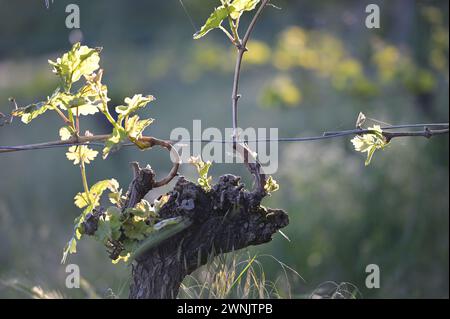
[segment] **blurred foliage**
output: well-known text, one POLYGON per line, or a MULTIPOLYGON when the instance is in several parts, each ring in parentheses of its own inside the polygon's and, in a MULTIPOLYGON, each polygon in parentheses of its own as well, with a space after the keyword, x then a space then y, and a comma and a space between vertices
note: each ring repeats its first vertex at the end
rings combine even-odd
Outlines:
MULTIPOLYGON (((285 232, 290 242, 278 234, 270 244, 251 249, 251 253, 270 254, 295 269, 306 281, 291 279, 293 297, 308 296, 329 281, 355 284, 363 297, 449 297, 449 221, 448 136, 434 139, 398 139, 366 168, 348 139, 280 145, 279 172, 273 176, 282 188, 265 202, 269 206, 282 208, 290 212, 290 224, 285 232), (381 289, 365 289, 365 266, 372 263, 379 264, 381 271, 381 289)), ((354 127, 355 115, 361 111, 372 118, 391 123, 448 122, 449 85, 448 64, 448 2, 441 0, 412 0, 376 1, 381 7, 381 30, 369 30, 364 27, 364 3, 356 0, 292 1, 280 0, 275 2, 282 10, 268 8, 257 26, 244 61, 241 83, 240 120, 241 127, 279 127, 279 136, 300 136, 354 127)), ((158 98, 146 115, 158 120, 148 133, 165 139, 176 126, 191 129, 192 119, 202 119, 204 127, 229 128, 231 121, 230 95, 235 52, 219 32, 213 32, 199 42, 191 40, 194 29, 178 1, 160 1, 78 0, 81 11, 81 29, 78 34, 64 28, 66 0, 57 0, 45 10, 44 1, 0 1, 0 112, 9 113, 12 107, 7 98, 13 95, 21 106, 44 99, 58 83, 49 71, 47 60, 56 58, 71 47, 70 39, 81 36, 83 45, 104 46, 104 83, 108 84, 113 106, 134 92, 152 93, 158 98)), ((84 291, 65 288, 65 268, 60 265, 60 253, 77 212, 71 201, 81 187, 79 173, 65 158, 64 148, 6 154, 0 157, 0 279, 20 278, 68 297, 86 298, 84 291)), ((86 240, 71 262, 79 264, 82 276, 92 284, 100 297, 126 297, 130 270, 124 265, 111 265, 101 244, 86 240)), ((160 177, 172 167, 164 151, 141 152, 122 150, 105 160, 92 163, 92 180, 102 180, 114 174, 122 185, 127 185, 132 177, 128 162, 150 163, 160 177)), ((0 145, 17 145, 58 139, 58 117, 45 113, 46 119, 25 127, 18 121, 0 129, 0 145)), ((217 3, 202 0, 183 0, 198 30, 217 3)), ((249 174, 239 165, 214 164, 209 173, 213 178, 225 173, 240 174, 251 185, 249 174)), ((266 279, 273 282, 283 273, 280 267, 262 259, 266 279)), ((112 128, 94 115, 86 124, 97 134, 110 132, 112 128)), ((0 283, 0 297, 25 297, 22 293, 0 283)), ((184 164, 181 173, 195 180, 196 169, 184 164)), ((168 188, 150 193, 147 199, 152 201, 168 188)), ((241 26, 249 22, 245 14, 241 26)))

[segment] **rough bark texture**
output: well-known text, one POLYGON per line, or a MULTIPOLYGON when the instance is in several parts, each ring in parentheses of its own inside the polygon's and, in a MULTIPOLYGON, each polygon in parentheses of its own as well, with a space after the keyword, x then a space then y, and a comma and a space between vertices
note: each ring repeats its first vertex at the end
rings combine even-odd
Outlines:
POLYGON ((270 241, 273 234, 279 229, 285 227, 288 223, 288 217, 285 211, 265 208, 259 205, 260 199, 255 198, 255 193, 245 191, 237 176, 230 175, 221 176, 219 181, 210 192, 206 193, 202 188, 180 177, 170 196, 169 200, 159 213, 162 218, 168 218, 180 216, 187 216, 194 222, 190 227, 142 255, 135 261, 132 267, 132 281, 130 293, 130 298, 176 298, 180 285, 184 277, 203 265, 215 255, 236 250, 252 245, 258 245, 270 241))

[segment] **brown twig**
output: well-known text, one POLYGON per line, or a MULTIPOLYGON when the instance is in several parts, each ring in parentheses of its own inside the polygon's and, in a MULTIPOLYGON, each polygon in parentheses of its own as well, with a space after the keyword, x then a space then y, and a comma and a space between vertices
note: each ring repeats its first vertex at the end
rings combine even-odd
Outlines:
POLYGON ((430 138, 437 135, 441 135, 448 134, 450 129, 430 130, 430 129, 426 127, 423 131, 409 132, 384 132, 382 133, 385 138, 386 138, 388 142, 394 138, 399 137, 412 137, 416 136, 421 137, 430 138))
POLYGON ((143 142, 148 143, 148 147, 152 147, 155 145, 165 148, 169 151, 172 157, 173 166, 168 175, 164 178, 160 180, 153 183, 153 187, 156 188, 163 186, 169 183, 173 178, 177 176, 179 167, 181 163, 180 155, 179 154, 170 142, 162 140, 152 137, 142 137, 141 140, 143 142))
MULTIPOLYGON (((264 188, 266 181, 266 177, 262 170, 260 163, 251 153, 247 146, 237 143, 238 113, 238 102, 241 95, 238 93, 239 89, 239 82, 243 57, 246 51, 248 51, 247 44, 258 19, 262 13, 269 0, 262 0, 261 4, 252 19, 245 33, 244 37, 241 42, 236 32, 234 42, 237 49, 237 54, 233 80, 232 93, 232 105, 233 145, 233 149, 238 152, 243 159, 245 164, 255 179, 254 186, 254 192, 262 197, 266 195, 264 188), (250 157, 252 161, 248 161, 250 157)), ((230 25, 234 22, 230 21, 230 25)))
POLYGON ((235 45, 238 51, 236 61, 234 73, 232 95, 232 110, 233 132, 233 140, 236 141, 237 139, 238 115, 237 108, 238 110, 238 101, 240 97, 238 92, 239 88, 239 84, 240 74, 244 53, 248 50, 246 46, 258 19, 269 0, 263 0, 257 11, 253 17, 249 25, 242 41, 235 39, 235 45))

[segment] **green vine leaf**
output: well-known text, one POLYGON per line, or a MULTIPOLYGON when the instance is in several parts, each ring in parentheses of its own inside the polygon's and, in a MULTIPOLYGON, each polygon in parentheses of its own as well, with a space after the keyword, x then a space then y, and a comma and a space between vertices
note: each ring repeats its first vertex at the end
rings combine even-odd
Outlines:
POLYGON ((138 115, 136 115, 132 117, 127 119, 125 123, 125 129, 130 139, 134 141, 137 140, 142 137, 142 134, 146 127, 147 127, 152 124, 154 120, 150 118, 151 119, 140 120, 138 115))
POLYGON ((109 189, 112 192, 117 192, 119 188, 119 185, 116 179, 109 179, 100 181, 95 184, 90 188, 89 193, 83 192, 78 193, 75 197, 74 200, 75 205, 80 208, 88 207, 90 208, 89 212, 91 211, 99 205, 100 199, 105 190, 109 189))
POLYGON ((117 259, 113 260, 112 261, 113 264, 116 264, 120 262, 121 261, 125 262, 126 263, 127 263, 131 255, 130 253, 126 252, 125 253, 125 249, 124 252, 121 253, 117 259))
POLYGON ((12 112, 12 116, 19 117, 20 115, 22 123, 28 124, 34 119, 43 114, 48 110, 52 110, 59 106, 60 103, 59 100, 62 94, 58 87, 51 96, 47 98, 47 101, 40 102, 31 104, 27 106, 23 107, 17 109, 12 112))
POLYGON ((63 251, 63 256, 61 262, 61 263, 65 263, 66 259, 67 261, 68 254, 73 254, 77 252, 77 242, 75 238, 72 238, 66 245, 63 251))
POLYGON ((68 151, 66 154, 67 159, 73 161, 73 164, 76 165, 81 163, 88 164, 92 161, 94 160, 98 153, 98 151, 93 150, 88 147, 89 146, 83 145, 77 145, 69 147, 68 151))
POLYGON ((127 214, 131 214, 143 220, 150 219, 148 218, 155 219, 159 216, 157 214, 154 206, 144 199, 143 199, 133 208, 127 209, 126 212, 127 214))
POLYGON ((122 193, 122 189, 118 189, 117 191, 109 193, 108 195, 110 202, 118 207, 122 207, 123 202, 126 200, 126 196, 123 196, 122 193))
POLYGON ((44 102, 40 102, 38 103, 34 103, 27 106, 14 111, 12 116, 21 116, 21 121, 26 124, 28 124, 34 119, 43 114, 49 109, 53 106, 49 104, 44 102))
POLYGON ((364 134, 361 136, 359 135, 353 138, 351 141, 353 143, 355 150, 363 153, 367 152, 367 157, 365 161, 365 165, 368 166, 370 163, 376 150, 383 149, 389 144, 386 139, 383 135, 383 131, 379 125, 375 125, 368 129, 373 131, 373 133, 364 134))
POLYGON ((107 243, 108 240, 118 240, 121 235, 120 229, 122 224, 120 219, 121 217, 121 211, 116 207, 110 206, 106 211, 104 215, 99 220, 97 231, 95 233, 95 238, 103 243, 107 243))
POLYGON ((120 147, 122 142, 126 141, 128 137, 127 133, 124 128, 123 128, 119 126, 114 128, 111 137, 105 142, 105 146, 103 150, 103 159, 106 159, 108 155, 112 152, 117 151, 120 147))
POLYGON ((53 66, 53 72, 59 76, 63 83, 65 91, 68 91, 73 83, 77 82, 82 76, 90 75, 99 68, 99 63, 100 59, 99 54, 101 50, 100 48, 92 49, 86 46, 83 46, 79 43, 75 43, 70 51, 66 53, 55 61, 48 60, 49 64, 53 66))
POLYGON ((260 1, 261 0, 234 0, 231 5, 233 9, 230 13, 231 19, 236 20, 240 18, 242 14, 246 11, 250 11, 254 10, 256 6, 260 1))
POLYGON ((198 32, 196 32, 193 36, 194 39, 199 39, 205 36, 209 32, 214 29, 221 27, 223 21, 229 17, 234 20, 238 20, 245 11, 250 11, 254 10, 256 6, 261 0, 235 0, 230 3, 227 1, 222 1, 223 4, 215 9, 214 11, 209 17, 205 23, 198 32))
POLYGON ((149 103, 155 100, 155 97, 151 95, 144 96, 141 94, 136 94, 131 98, 127 97, 124 101, 126 105, 121 105, 116 107, 116 111, 119 115, 119 121, 125 118, 126 117, 131 115, 140 109, 143 108, 149 103))
POLYGON ((212 177, 208 176, 209 170, 212 164, 210 161, 204 162, 203 161, 200 156, 196 157, 192 156, 189 160, 188 162, 196 167, 199 176, 198 180, 198 184, 206 191, 208 191, 211 189, 211 185, 212 177))
POLYGON ((97 105, 92 102, 86 97, 77 94, 67 101, 67 102, 62 108, 61 106, 62 109, 73 108, 77 109, 79 115, 91 115, 95 114, 99 111, 97 105))
POLYGON ((206 34, 212 30, 221 26, 223 20, 227 18, 229 16, 231 8, 228 6, 226 7, 223 5, 214 10, 214 11, 210 16, 205 23, 201 28, 200 31, 196 32, 193 36, 194 39, 199 39, 206 35, 206 34))
MULTIPOLYGON (((85 192, 79 193, 75 196, 74 201, 75 205, 80 208, 84 208, 82 214, 75 219, 74 234, 64 248, 61 263, 65 263, 68 254, 76 253, 76 242, 81 239, 84 232, 82 228, 82 224, 87 214, 91 212, 97 207, 99 207, 100 199, 105 190, 108 189, 112 192, 118 192, 119 186, 118 182, 114 179, 111 179, 100 181, 93 185, 87 194, 85 192)), ((110 207, 106 212, 106 218, 102 221, 109 224, 102 225, 102 232, 108 232, 108 226, 111 231, 112 237, 117 236, 117 224, 120 224, 120 211, 114 207, 110 207)))
POLYGON ((62 141, 64 141, 68 140, 72 137, 74 133, 73 129, 69 126, 64 126, 59 130, 59 134, 62 141))
POLYGON ((147 224, 145 220, 137 216, 133 216, 127 221, 129 222, 124 223, 122 227, 123 227, 124 233, 129 239, 142 240, 150 233, 153 231, 153 228, 147 224))
POLYGON ((270 175, 266 181, 264 188, 266 192, 270 194, 271 193, 275 192, 279 190, 279 185, 275 179, 271 176, 270 175))
POLYGON ((107 112, 107 104, 110 100, 108 97, 108 90, 107 86, 101 83, 103 72, 103 70, 99 70, 98 73, 93 73, 90 75, 86 75, 84 76, 86 80, 86 85, 84 86, 78 91, 77 96, 82 97, 88 100, 91 105, 95 105, 103 112, 107 112))

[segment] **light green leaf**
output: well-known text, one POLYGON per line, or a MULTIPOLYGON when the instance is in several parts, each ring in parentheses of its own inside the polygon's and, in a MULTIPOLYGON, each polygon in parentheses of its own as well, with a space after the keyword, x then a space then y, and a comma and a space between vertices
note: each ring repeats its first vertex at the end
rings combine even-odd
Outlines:
POLYGON ((234 20, 239 19, 242 14, 246 11, 250 11, 255 9, 256 5, 261 1, 259 0, 235 0, 229 4, 225 3, 221 6, 217 7, 207 20, 200 30, 193 35, 193 39, 199 39, 206 35, 210 31, 221 26, 223 20, 229 16, 234 20))
POLYGON ((126 198, 126 197, 122 195, 122 189, 115 191, 108 194, 109 199, 111 203, 119 207, 121 206, 123 202, 126 198))
POLYGON ((136 94, 131 98, 127 97, 124 101, 126 105, 117 106, 116 108, 116 112, 118 113, 120 118, 122 119, 134 113, 140 109, 145 107, 148 103, 154 101, 155 99, 153 95, 144 96, 141 94, 136 94))
POLYGON ((117 192, 119 187, 117 180, 113 179, 103 180, 96 183, 91 187, 88 194, 81 192, 76 195, 74 199, 75 205, 80 208, 86 207, 91 204, 90 211, 95 208, 99 205, 100 199, 105 190, 108 189, 112 192, 117 192))
POLYGON ((365 163, 366 167, 369 165, 376 150, 380 149, 384 149, 388 143, 385 137, 383 136, 381 127, 378 125, 376 125, 371 128, 367 128, 373 132, 361 135, 355 136, 351 141, 356 151, 363 152, 361 153, 367 152, 367 157, 365 163))
POLYGON ((72 128, 68 126, 64 126, 59 130, 59 134, 62 141, 64 141, 68 140, 72 137, 73 133, 73 129, 72 128))
POLYGON ((62 263, 64 264, 66 261, 69 253, 70 254, 76 253, 77 242, 75 238, 72 238, 66 245, 63 251, 63 256, 61 262, 62 263))
MULTIPOLYGON (((103 90, 103 94, 106 98, 107 92, 106 86, 99 84, 101 88, 94 87, 93 84, 87 84, 79 89, 76 94, 72 94, 60 93, 56 98, 56 105, 60 107, 61 109, 66 110, 69 108, 73 109, 77 109, 79 115, 91 115, 97 113, 102 106, 102 98, 97 90, 103 90)), ((105 99, 108 101, 108 98, 105 99)))
POLYGON ((113 260, 112 261, 113 264, 116 264, 120 262, 121 260, 126 263, 126 261, 127 263, 129 259, 131 255, 131 254, 127 252, 122 252, 117 259, 113 260))
POLYGON ((94 197, 93 199, 89 194, 87 194, 84 192, 83 192, 75 195, 74 200, 74 204, 79 208, 83 208, 87 206, 94 201, 94 197))
POLYGON ((377 149, 375 146, 372 146, 368 151, 367 157, 365 161, 365 166, 368 166, 370 163, 374 154, 377 149))
POLYGON ((271 176, 270 175, 266 181, 264 188, 266 192, 270 194, 271 193, 275 192, 279 190, 279 186, 276 180, 271 176))
POLYGON ((206 191, 208 191, 211 189, 211 185, 212 177, 208 176, 209 170, 212 164, 210 161, 204 162, 203 161, 200 156, 194 157, 196 156, 192 156, 188 161, 189 163, 194 165, 196 168, 199 176, 198 180, 198 184, 206 191))
POLYGON ((98 226, 94 236, 99 241, 103 243, 106 243, 112 236, 112 231, 110 221, 104 217, 100 217, 98 222, 98 226))
POLYGON ((235 0, 230 4, 233 9, 230 13, 231 18, 234 20, 238 19, 242 15, 244 11, 250 11, 254 10, 256 6, 260 1, 261 0, 235 0))
POLYGON ((75 165, 81 163, 88 164, 91 162, 90 161, 94 160, 98 153, 98 152, 89 148, 88 146, 84 145, 74 145, 76 146, 71 146, 66 154, 67 159, 73 161, 75 165))
POLYGON ((223 20, 227 18, 230 13, 230 12, 234 10, 228 6, 226 7, 222 5, 214 10, 214 11, 210 16, 205 23, 201 28, 200 31, 196 32, 193 36, 194 39, 199 39, 206 35, 208 32, 212 30, 221 26, 223 20))
POLYGON ((136 115, 128 119, 125 123, 125 129, 130 139, 136 140, 142 137, 142 134, 146 127, 148 127, 155 120, 151 119, 140 120, 138 115, 136 115))
POLYGON ((59 88, 54 91, 51 97, 47 97, 47 101, 30 104, 30 105, 23 107, 17 109, 12 112, 12 115, 16 117, 20 116, 23 123, 28 124, 34 119, 43 114, 48 110, 54 110, 58 105, 58 101, 63 93, 60 93, 59 88))
POLYGON ((146 236, 147 235, 152 232, 153 228, 146 223, 145 221, 138 217, 134 216, 129 221, 129 222, 124 223, 122 227, 123 227, 124 233, 128 238, 138 240, 143 240, 146 236))
POLYGON ((135 216, 139 218, 139 219, 146 220, 150 218, 156 219, 158 216, 155 210, 155 207, 150 204, 149 202, 144 199, 143 199, 133 208, 127 209, 126 212, 135 216))
POLYGON ((153 204, 154 210, 155 213, 158 214, 160 210, 168 201, 170 197, 170 195, 162 195, 159 199, 155 199, 153 204))
POLYGON ((81 46, 81 43, 76 43, 69 52, 65 53, 62 57, 57 59, 56 62, 49 60, 49 64, 53 66, 53 72, 59 76, 64 84, 64 87, 67 91, 73 83, 79 80, 82 76, 91 74, 99 68, 99 62, 100 60, 99 53, 102 49, 92 49, 86 46, 81 46))
POLYGON ((40 102, 38 103, 34 103, 24 108, 22 113, 21 115, 21 119, 23 123, 28 124, 34 119, 40 115, 41 115, 47 111, 47 110, 52 106, 44 102, 40 102))
POLYGON ((95 238, 104 243, 105 243, 109 240, 118 240, 121 234, 120 230, 121 224, 120 219, 121 211, 116 207, 109 207, 106 211, 104 216, 102 216, 99 220, 97 231, 95 233, 95 238))
POLYGON ((106 189, 108 189, 112 192, 116 192, 119 188, 119 184, 116 179, 112 178, 114 179, 103 180, 96 183, 90 188, 90 194, 95 197, 100 197, 106 189))
POLYGON ((75 96, 74 98, 69 101, 68 102, 68 108, 74 108, 78 110, 78 114, 81 115, 92 115, 98 112, 99 111, 97 105, 92 103, 88 98, 79 96, 75 96))
POLYGON ((101 69, 97 74, 95 73, 89 76, 85 76, 86 80, 86 85, 77 92, 77 96, 85 98, 89 103, 90 105, 94 105, 103 112, 106 112, 105 108, 110 100, 108 97, 108 90, 107 86, 101 83, 103 72, 101 69))
POLYGON ((124 128, 120 127, 115 127, 113 130, 111 137, 105 142, 105 146, 103 150, 103 159, 106 159, 108 155, 112 152, 116 151, 120 148, 120 144, 126 140, 128 139, 127 133, 124 128))

